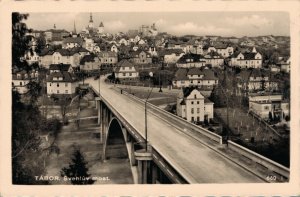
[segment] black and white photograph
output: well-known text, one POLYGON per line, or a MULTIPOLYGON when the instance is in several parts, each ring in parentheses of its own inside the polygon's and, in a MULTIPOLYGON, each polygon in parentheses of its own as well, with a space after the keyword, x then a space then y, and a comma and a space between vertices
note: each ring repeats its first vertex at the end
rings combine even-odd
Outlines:
MULTIPOLYGON (((293 117, 292 109, 299 106, 292 104, 292 71, 297 65, 293 63, 291 31, 293 25, 291 12, 276 10, 212 10, 186 11, 185 9, 174 11, 153 10, 149 11, 124 11, 85 9, 76 9, 67 11, 35 11, 28 9, 12 9, 7 19, 10 23, 9 34, 11 41, 7 49, 11 49, 10 65, 6 65, 10 81, 9 94, 5 95, 11 104, 7 115, 10 120, 9 130, 0 129, 9 134, 10 145, 9 149, 11 169, 7 175, 12 186, 49 185, 63 186, 84 185, 159 185, 245 184, 286 185, 300 177, 292 178, 291 168, 294 159, 291 153, 292 133, 296 131, 291 120, 299 122, 299 117, 293 117)), ((298 149, 300 144, 294 144, 298 149)))

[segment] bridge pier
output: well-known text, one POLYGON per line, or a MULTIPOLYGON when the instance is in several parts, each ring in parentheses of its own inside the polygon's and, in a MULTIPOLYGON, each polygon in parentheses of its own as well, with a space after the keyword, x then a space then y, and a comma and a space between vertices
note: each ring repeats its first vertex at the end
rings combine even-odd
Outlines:
POLYGON ((150 182, 148 180, 153 178, 149 172, 149 170, 150 172, 153 165, 152 164, 152 152, 151 150, 141 149, 140 150, 136 150, 134 153, 135 158, 138 162, 138 184, 146 184, 150 182))

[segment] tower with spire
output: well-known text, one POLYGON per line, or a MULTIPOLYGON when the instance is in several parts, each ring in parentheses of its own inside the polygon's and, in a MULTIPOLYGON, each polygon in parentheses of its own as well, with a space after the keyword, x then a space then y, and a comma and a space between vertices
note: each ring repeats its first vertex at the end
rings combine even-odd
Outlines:
POLYGON ((98 33, 101 34, 105 33, 104 32, 104 26, 102 22, 100 22, 98 29, 98 33))
POLYGON ((93 21, 92 13, 90 13, 90 18, 88 27, 91 28, 95 27, 94 26, 93 21))
POLYGON ((74 25, 73 34, 77 34, 76 30, 75 19, 74 21, 74 25))

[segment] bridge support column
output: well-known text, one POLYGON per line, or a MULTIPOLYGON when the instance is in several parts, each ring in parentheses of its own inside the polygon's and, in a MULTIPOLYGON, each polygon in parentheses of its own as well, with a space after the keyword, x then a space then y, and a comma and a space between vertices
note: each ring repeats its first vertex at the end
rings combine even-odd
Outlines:
POLYGON ((152 153, 152 151, 150 150, 146 151, 145 149, 139 149, 141 150, 136 150, 134 153, 135 157, 138 162, 138 183, 141 184, 147 184, 148 182, 149 176, 151 176, 148 172, 149 169, 151 169, 152 153))
POLYGON ((157 178, 157 172, 158 174, 157 169, 157 165, 153 162, 151 163, 152 173, 152 184, 156 184, 157 178))

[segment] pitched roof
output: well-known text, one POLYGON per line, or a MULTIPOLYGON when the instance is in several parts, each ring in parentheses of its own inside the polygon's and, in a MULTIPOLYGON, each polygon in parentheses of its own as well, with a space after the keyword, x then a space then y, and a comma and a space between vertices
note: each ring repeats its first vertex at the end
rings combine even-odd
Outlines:
POLYGON ((50 74, 47 81, 50 82, 73 82, 77 81, 77 79, 75 75, 66 71, 61 71, 63 72, 55 72, 50 74), (55 80, 53 79, 59 77, 57 78, 62 77, 62 80, 55 80))
POLYGON ((246 52, 244 53, 243 53, 245 61, 246 60, 250 60, 255 59, 255 55, 258 53, 246 52))
POLYGON ((190 71, 187 72, 187 75, 200 75, 204 73, 198 68, 192 68, 188 70, 190 71))
POLYGON ((180 68, 176 71, 175 76, 175 80, 188 80, 187 73, 187 69, 183 68, 180 68))
POLYGON ((132 63, 125 59, 121 60, 121 61, 117 63, 116 67, 115 72, 120 72, 120 68, 122 67, 126 68, 124 67, 134 67, 135 69, 135 67, 132 63))
POLYGON ((71 66, 70 64, 50 64, 49 66, 49 70, 57 70, 64 71, 68 71, 71 66))
POLYGON ((213 71, 209 69, 203 69, 202 72, 204 75, 203 79, 210 80, 218 80, 217 76, 216 78, 213 71))
POLYGON ((100 57, 117 57, 117 53, 112 51, 102 51, 97 55, 100 57))

